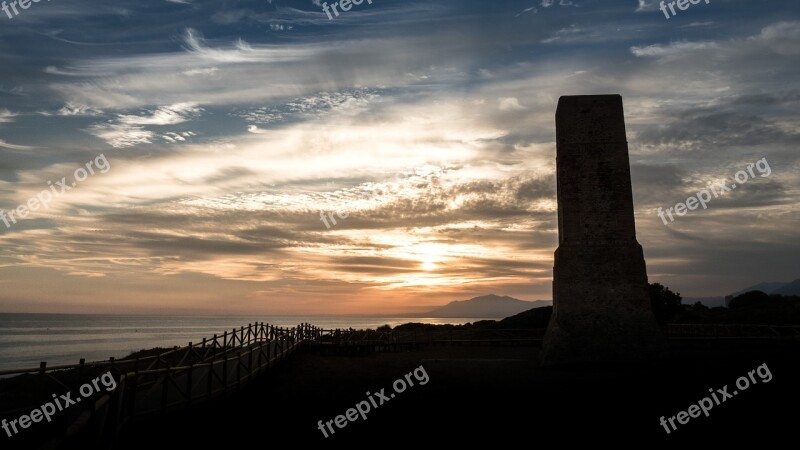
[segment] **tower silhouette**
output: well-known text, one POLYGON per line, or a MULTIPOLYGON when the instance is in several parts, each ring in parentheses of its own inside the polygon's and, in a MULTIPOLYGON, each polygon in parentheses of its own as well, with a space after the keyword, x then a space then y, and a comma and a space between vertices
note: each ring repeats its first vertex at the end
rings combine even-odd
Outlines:
POLYGON ((556 115, 557 149, 557 183, 559 246, 555 253, 553 288, 554 308, 543 343, 542 364, 553 364, 609 361, 633 361, 653 358, 666 348, 666 342, 655 320, 650 303, 645 262, 641 245, 636 240, 630 172, 622 100, 620 95, 593 95, 589 96, 564 96, 559 99, 556 115))

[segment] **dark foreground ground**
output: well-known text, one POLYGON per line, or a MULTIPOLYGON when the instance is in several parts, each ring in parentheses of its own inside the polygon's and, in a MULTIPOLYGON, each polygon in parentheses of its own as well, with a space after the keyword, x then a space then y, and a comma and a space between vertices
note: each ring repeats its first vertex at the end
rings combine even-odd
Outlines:
POLYGON ((378 447, 417 444, 461 445, 494 442, 531 444, 604 443, 654 445, 739 443, 753 440, 767 445, 795 435, 800 417, 800 343, 746 344, 720 341, 713 343, 675 344, 670 359, 656 366, 554 369, 538 368, 536 347, 438 347, 400 353, 375 353, 364 356, 329 356, 306 352, 295 355, 291 360, 238 394, 190 412, 166 416, 129 426, 117 443, 122 449, 215 447, 222 444, 263 448, 275 445, 321 445, 337 447, 356 444, 378 447), (326 438, 318 428, 318 420, 329 421, 368 398, 366 392, 377 392, 383 387, 387 396, 393 392, 392 383, 422 365, 430 380, 425 386, 416 385, 369 412, 366 421, 360 418, 326 438), (659 422, 660 416, 674 416, 726 385, 733 396, 710 410, 709 416, 690 419, 668 435, 659 422), (758 381, 742 391, 734 385, 737 379, 765 363, 773 378, 765 383, 757 372, 752 375, 758 381))

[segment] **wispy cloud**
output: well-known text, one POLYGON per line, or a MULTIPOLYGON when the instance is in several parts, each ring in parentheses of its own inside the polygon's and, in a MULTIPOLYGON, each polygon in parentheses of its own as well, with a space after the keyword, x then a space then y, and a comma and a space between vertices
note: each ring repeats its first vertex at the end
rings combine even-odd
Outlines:
POLYGON ((0 147, 12 150, 31 150, 36 149, 36 147, 23 145, 12 144, 0 139, 0 147))
POLYGON ((15 117, 18 115, 14 113, 7 109, 3 108, 1 109, 0 110, 0 123, 6 123, 13 122, 15 117))
POLYGON ((117 148, 122 148, 131 147, 140 144, 150 144, 156 133, 146 130, 142 127, 125 124, 113 123, 104 123, 102 124, 95 124, 89 127, 88 131, 95 136, 106 141, 111 146, 117 148))
POLYGON ((122 124, 129 125, 172 125, 185 122, 198 115, 204 110, 196 104, 192 103, 180 103, 166 106, 162 106, 142 116, 138 115, 119 115, 117 121, 122 124))

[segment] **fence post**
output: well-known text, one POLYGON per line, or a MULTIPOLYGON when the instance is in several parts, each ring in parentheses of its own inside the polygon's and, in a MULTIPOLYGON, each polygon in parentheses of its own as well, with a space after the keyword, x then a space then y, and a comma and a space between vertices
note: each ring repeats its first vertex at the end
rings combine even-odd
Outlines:
POLYGON ((45 399, 45 377, 46 367, 47 363, 43 361, 44 362, 40 362, 39 372, 39 395, 40 399, 45 399))
POLYGON ((252 377, 253 373, 253 347, 251 346, 247 349, 249 349, 248 360, 248 383, 252 377))
POLYGON ((222 361, 222 366, 223 374, 222 372, 223 378, 222 376, 223 382, 223 390, 226 394, 227 393, 228 387, 228 373, 227 364, 228 358, 226 354, 222 361))
POLYGON ((257 350, 258 348, 257 364, 257 368, 260 373, 262 366, 261 359, 262 355, 263 343, 256 345, 257 350))
POLYGON ((164 375, 162 390, 161 406, 161 410, 162 414, 166 410, 168 401, 168 379, 170 375, 170 369, 168 366, 164 375))
MULTIPOLYGON (((192 397, 192 382, 193 366, 194 364, 191 360, 189 363, 189 368, 186 375, 187 384, 186 385, 186 398, 187 396, 186 406, 187 410, 191 405, 192 397)), ((190 347, 191 349, 191 342, 190 347)))
POLYGON ((237 383, 237 389, 241 389, 241 374, 242 358, 242 354, 241 350, 238 350, 237 353, 236 369, 237 383))
POLYGON ((85 358, 81 358, 79 361, 79 366, 77 372, 77 382, 75 388, 76 390, 82 385, 85 367, 85 358))
POLYGON ((268 340, 267 343, 267 367, 268 369, 271 365, 271 350, 273 343, 273 341, 272 340, 268 340))
POLYGON ((127 401, 128 405, 129 417, 135 417, 136 400, 138 389, 139 368, 138 363, 139 359, 137 357, 136 362, 136 366, 134 370, 134 378, 129 391, 130 393, 129 397, 130 397, 127 401))
POLYGON ((212 359, 210 363, 210 365, 208 369, 207 386, 207 391, 206 395, 209 400, 212 398, 213 381, 214 367, 215 363, 213 359, 212 359))

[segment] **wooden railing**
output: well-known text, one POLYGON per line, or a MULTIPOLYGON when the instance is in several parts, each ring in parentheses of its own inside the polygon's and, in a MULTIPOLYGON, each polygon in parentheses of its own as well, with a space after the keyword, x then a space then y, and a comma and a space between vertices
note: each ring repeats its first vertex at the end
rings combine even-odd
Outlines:
POLYGON ((82 359, 75 365, 48 366, 43 361, 38 368, 1 371, 0 377, 15 377, 12 382, 20 384, 19 395, 1 404, 0 418, 15 418, 52 400, 52 395, 73 392, 73 398, 79 397, 80 386, 109 371, 115 379, 116 388, 109 392, 101 386, 100 391, 65 410, 51 426, 57 428, 54 436, 44 446, 59 442, 80 433, 93 435, 93 439, 105 439, 115 436, 127 422, 140 417, 163 413, 197 404, 239 389, 304 345, 323 339, 332 332, 305 323, 291 328, 281 328, 259 322, 204 339, 197 345, 192 343, 150 356, 89 362, 82 359))

